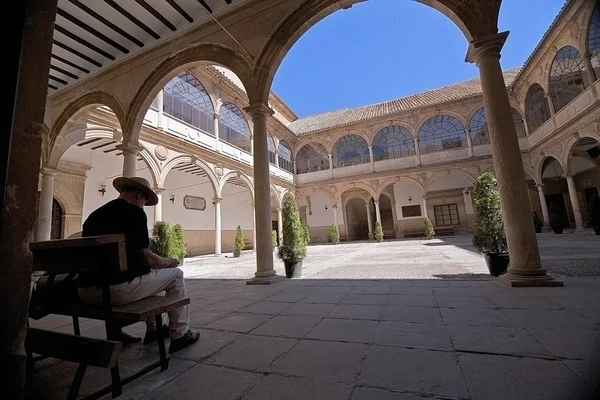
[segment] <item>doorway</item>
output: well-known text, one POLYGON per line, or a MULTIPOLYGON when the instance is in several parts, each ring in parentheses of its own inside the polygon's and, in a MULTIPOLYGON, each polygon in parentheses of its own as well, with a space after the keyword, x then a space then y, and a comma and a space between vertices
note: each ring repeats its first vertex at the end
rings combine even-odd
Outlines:
POLYGON ((558 207, 562 214, 562 224, 563 228, 569 228, 569 221, 565 203, 563 193, 555 194, 547 195, 545 196, 549 209, 551 204, 555 204, 558 207))
POLYGON ((53 198, 52 210, 51 229, 51 235, 50 239, 54 240, 55 239, 62 239, 63 211, 61 206, 57 200, 53 198))

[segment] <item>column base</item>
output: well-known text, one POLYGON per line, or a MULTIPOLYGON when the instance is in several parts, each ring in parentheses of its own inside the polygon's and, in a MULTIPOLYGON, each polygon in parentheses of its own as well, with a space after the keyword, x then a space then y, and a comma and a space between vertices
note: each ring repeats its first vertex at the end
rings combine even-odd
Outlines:
POLYGON ((541 268, 529 269, 525 269, 509 268, 507 273, 501 276, 500 279, 506 284, 512 287, 563 287, 564 283, 547 274, 546 270, 541 268))
POLYGON ((251 279, 246 281, 247 286, 248 285, 270 285, 275 284, 282 281, 286 279, 285 277, 274 274, 273 275, 267 276, 255 276, 255 277, 251 279))

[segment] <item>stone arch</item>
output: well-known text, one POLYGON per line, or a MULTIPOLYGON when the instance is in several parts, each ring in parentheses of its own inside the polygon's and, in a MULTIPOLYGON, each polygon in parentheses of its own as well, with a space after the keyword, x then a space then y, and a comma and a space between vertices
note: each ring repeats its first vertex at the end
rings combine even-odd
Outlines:
MULTIPOLYGON (((286 53, 302 35, 318 22, 339 9, 347 8, 361 0, 309 0, 300 6, 279 25, 257 58, 255 71, 257 92, 250 94, 251 102, 267 102, 274 76, 286 53)), ((474 38, 481 38, 498 32, 497 22, 500 5, 500 1, 493 1, 475 17, 471 5, 464 1, 460 2, 445 0, 417 0, 439 11, 453 21, 469 42, 474 38)))
POLYGON ((208 164, 194 156, 186 155, 180 155, 168 161, 162 169, 160 173, 157 185, 160 186, 164 185, 164 183, 169 172, 176 166, 180 164, 191 163, 203 169, 203 170, 207 175, 208 179, 212 186, 215 196, 220 195, 218 180, 212 168, 208 164))
POLYGON ((322 187, 318 187, 316 188, 310 188, 298 193, 298 197, 308 196, 312 194, 312 193, 316 193, 318 192, 323 194, 331 201, 332 205, 335 205, 337 200, 335 196, 328 190, 322 187))
POLYGON ((596 140, 600 145, 600 134, 596 132, 590 131, 584 131, 570 137, 565 146, 565 149, 560 161, 561 165, 566 166, 565 173, 570 174, 572 173, 571 166, 571 160, 573 156, 575 146, 576 146, 581 139, 587 138, 596 140))
POLYGON ((293 151, 293 159, 296 160, 298 152, 306 145, 312 143, 318 143, 322 145, 327 150, 328 154, 332 154, 333 145, 322 139, 323 138, 313 137, 315 138, 306 139, 301 141, 296 145, 294 150, 293 151))
POLYGON ((276 199, 276 204, 277 208, 281 208, 282 206, 282 204, 283 198, 279 189, 272 183, 270 183, 270 188, 272 193, 274 193, 275 201, 276 199))
POLYGON ((374 189, 367 185, 359 182, 360 183, 349 183, 343 186, 337 190, 334 196, 334 198, 337 204, 337 202, 342 196, 345 192, 351 189, 362 189, 366 191, 370 196, 374 198, 377 196, 377 192, 374 189))
POLYGON ((426 193, 428 192, 430 187, 434 181, 444 176, 450 175, 462 177, 464 179, 472 186, 476 180, 472 175, 466 172, 461 170, 452 169, 450 170, 442 171, 438 172, 433 175, 427 180, 423 186, 423 192, 426 193))
POLYGON ((535 182, 543 182, 543 174, 545 169, 545 165, 548 160, 553 159, 557 162, 562 169, 563 172, 567 171, 567 170, 561 160, 561 157, 553 154, 546 153, 542 158, 538 164, 535 173, 535 182))
POLYGON ((396 182, 405 181, 416 184, 419 188, 420 187, 423 192, 424 186, 417 180, 411 177, 407 177, 403 176, 404 177, 395 177, 389 178, 384 181, 378 187, 377 192, 376 190, 377 196, 378 199, 381 194, 384 194, 385 189, 389 186, 396 183, 396 182))
POLYGON ((389 121, 376 124, 372 126, 369 130, 368 134, 369 140, 367 141, 371 146, 374 139, 379 132, 385 128, 391 126, 399 126, 404 128, 408 130, 411 134, 413 138, 416 138, 417 133, 414 127, 407 123, 403 121, 399 121, 393 120, 394 121, 389 121))
MULTIPOLYGON (((586 87, 584 54, 576 45, 576 43, 568 43, 561 47, 554 53, 554 57, 550 60, 550 65, 546 73, 546 93, 551 99, 551 106, 555 112, 558 112, 583 92, 586 87), (581 74, 581 86, 577 93, 570 93, 569 99, 559 102, 559 95, 562 91, 558 89, 564 89, 565 82, 563 78, 566 71, 568 76, 574 76, 573 69, 578 69, 581 74), (571 69, 562 70, 561 65, 564 67, 564 60, 572 61, 568 65, 571 69), (558 62, 561 54, 563 55, 562 62, 558 62), (578 55, 579 60, 575 59, 578 55), (567 55, 570 57, 565 57, 567 55)), ((573 81, 567 87, 572 91, 573 81)))
POLYGON ((230 171, 224 175, 221 179, 219 184, 218 195, 220 198, 223 189, 229 178, 236 177, 240 178, 246 185, 250 192, 252 204, 255 200, 255 194, 254 185, 251 179, 246 175, 238 171, 230 171))
MULTIPOLYGON (((523 164, 523 167, 526 175, 530 177, 534 182, 537 185, 541 183, 542 182, 538 182, 534 168, 530 167, 529 165, 523 164)), ((482 173, 485 172, 494 172, 494 165, 492 164, 482 169, 482 173)))
POLYGON ((358 193, 353 193, 348 196, 347 197, 342 203, 342 208, 346 208, 348 203, 352 200, 355 199, 359 199, 365 202, 365 206, 369 204, 371 199, 368 195, 365 195, 365 193, 357 192, 358 193))
POLYGON ((450 116, 455 118, 462 124, 465 129, 465 133, 466 135, 466 130, 468 126, 468 120, 465 119, 464 115, 452 110, 441 110, 439 111, 432 111, 421 115, 417 122, 416 127, 415 137, 418 137, 420 131, 425 122, 438 115, 445 115, 450 116))
POLYGON ((88 93, 73 101, 64 108, 52 125, 50 132, 49 145, 51 150, 57 137, 70 129, 77 121, 77 120, 89 110, 99 106, 106 106, 110 108, 117 118, 121 128, 126 126, 127 119, 125 109, 121 102, 113 95, 103 91, 94 91, 88 93))
POLYGON ((154 186, 159 186, 159 181, 161 173, 160 168, 155 158, 152 153, 148 150, 144 144, 140 143, 142 149, 139 154, 142 159, 150 171, 154 186))
POLYGON ((53 192, 53 196, 59 203, 63 210, 63 215, 67 214, 71 214, 80 215, 83 210, 83 201, 71 191, 71 189, 65 185, 54 185, 56 186, 53 192))
POLYGON ((127 113, 129 117, 123 130, 127 140, 136 140, 141 129, 146 111, 160 90, 178 73, 186 70, 187 65, 197 62, 208 62, 221 65, 235 73, 242 82, 247 92, 253 87, 249 81, 252 77, 252 71, 249 61, 240 53, 228 47, 212 43, 201 43, 189 47, 163 60, 145 80, 132 100, 127 113))
POLYGON ((102 126, 89 126, 85 124, 80 126, 75 126, 68 130, 63 132, 59 137, 55 138, 55 141, 52 147, 47 161, 47 165, 56 169, 58 163, 66 151, 75 144, 88 139, 98 138, 115 139, 115 131, 114 129, 102 126))

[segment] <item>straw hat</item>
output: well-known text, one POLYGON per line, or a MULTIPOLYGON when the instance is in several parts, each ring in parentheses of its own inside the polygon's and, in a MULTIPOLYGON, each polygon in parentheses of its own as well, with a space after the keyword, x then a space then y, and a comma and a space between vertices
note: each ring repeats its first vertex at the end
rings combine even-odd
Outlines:
POLYGON ((113 184, 114 187, 120 194, 124 188, 133 188, 138 189, 149 199, 145 205, 148 206, 155 206, 158 202, 158 197, 156 193, 150 188, 150 184, 146 179, 139 177, 133 177, 129 178, 125 177, 121 177, 114 179, 113 184))

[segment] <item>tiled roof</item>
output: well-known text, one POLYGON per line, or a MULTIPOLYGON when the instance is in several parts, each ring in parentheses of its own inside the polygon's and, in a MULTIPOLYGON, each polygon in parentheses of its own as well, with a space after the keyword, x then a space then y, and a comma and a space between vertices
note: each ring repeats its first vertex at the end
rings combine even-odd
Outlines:
MULTIPOLYGON (((398 99, 376 104, 350 109, 342 109, 298 119, 289 124, 288 128, 297 135, 301 135, 354 123, 361 121, 379 118, 429 106, 467 98, 480 95, 482 91, 479 79, 474 79, 398 99)), ((504 72, 504 77, 507 88, 511 85, 521 68, 516 68, 504 72)))

